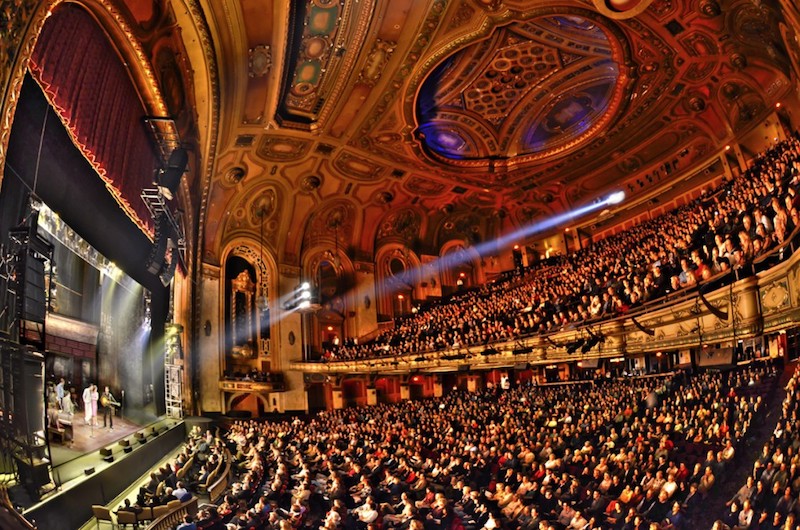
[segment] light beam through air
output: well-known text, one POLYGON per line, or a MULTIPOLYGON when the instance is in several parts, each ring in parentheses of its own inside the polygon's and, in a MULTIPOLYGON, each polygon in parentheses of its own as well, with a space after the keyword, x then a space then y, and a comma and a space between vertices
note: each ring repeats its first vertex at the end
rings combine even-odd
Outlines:
MULTIPOLYGON (((604 199, 520 228, 495 240, 487 241, 471 247, 474 252, 481 256, 497 249, 509 246, 515 242, 528 238, 536 234, 565 224, 590 212, 602 209, 610 205, 617 205, 624 201, 625 195, 624 191, 617 191, 609 195, 604 199)), ((423 272, 418 268, 407 269, 384 282, 382 292, 384 296, 393 296, 401 285, 417 285, 416 279, 423 272)), ((471 253, 465 252, 456 252, 438 258, 426 264, 427 267, 433 267, 441 271, 448 270, 471 260, 471 253)), ((349 298, 353 300, 360 300, 372 290, 365 287, 359 287, 355 290, 345 294, 343 298, 349 298)), ((274 322, 279 321, 293 311, 278 311, 272 313, 280 315, 274 322)), ((298 293, 294 292, 283 298, 281 302, 295 297, 298 293)))

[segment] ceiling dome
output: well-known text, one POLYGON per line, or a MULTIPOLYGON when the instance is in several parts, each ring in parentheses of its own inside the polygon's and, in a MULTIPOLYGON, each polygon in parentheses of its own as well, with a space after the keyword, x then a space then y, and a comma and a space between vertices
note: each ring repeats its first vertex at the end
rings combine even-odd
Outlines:
POLYGON ((442 161, 541 158, 579 146, 608 124, 618 108, 623 85, 620 73, 623 69, 622 45, 610 36, 612 32, 587 17, 574 15, 545 15, 497 28, 491 35, 454 53, 435 68, 424 81, 416 107, 420 139, 430 154, 442 161))

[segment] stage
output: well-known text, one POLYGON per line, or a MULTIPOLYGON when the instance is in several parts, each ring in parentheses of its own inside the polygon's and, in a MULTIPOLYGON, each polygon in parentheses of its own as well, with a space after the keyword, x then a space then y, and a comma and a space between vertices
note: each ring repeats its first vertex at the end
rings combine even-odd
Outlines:
POLYGON ((53 465, 56 468, 73 460, 89 452, 95 451, 107 445, 112 444, 134 433, 145 425, 134 422, 126 418, 118 417, 114 419, 114 429, 104 428, 101 423, 99 427, 94 427, 85 424, 82 415, 79 419, 76 414, 72 427, 72 439, 65 440, 62 444, 51 436, 50 449, 53 465))
MULTIPOLYGON (((31 506, 24 506, 23 515, 36 520, 40 527, 50 530, 72 530, 79 527, 92 517, 91 504, 105 505, 136 480, 167 453, 173 450, 186 440, 185 423, 181 420, 162 418, 143 427, 129 421, 120 423, 118 428, 116 417, 114 430, 95 428, 93 438, 90 426, 75 425, 75 441, 72 448, 62 446, 56 449, 60 457, 72 458, 59 463, 56 459, 52 476, 56 486, 54 491, 44 494, 39 502, 31 506), (76 448, 80 442, 85 449, 81 455, 76 448)), ((54 448, 59 444, 51 444, 51 455, 55 456, 54 448)))

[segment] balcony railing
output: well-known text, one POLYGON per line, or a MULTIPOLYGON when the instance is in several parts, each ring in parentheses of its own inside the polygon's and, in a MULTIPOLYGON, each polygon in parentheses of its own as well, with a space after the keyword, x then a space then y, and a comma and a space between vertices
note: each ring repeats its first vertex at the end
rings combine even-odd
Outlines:
POLYGON ((675 292, 637 307, 621 315, 572 324, 554 333, 518 337, 513 340, 428 352, 358 359, 311 362, 293 361, 289 368, 306 372, 323 373, 408 372, 412 370, 437 371, 454 371, 467 364, 471 370, 513 366, 519 363, 544 364, 618 357, 656 351, 685 349, 753 337, 761 333, 778 331, 800 323, 800 278, 800 226, 784 243, 744 267, 715 276, 697 286, 675 292), (599 338, 588 352, 572 351, 570 347, 580 339, 599 338))

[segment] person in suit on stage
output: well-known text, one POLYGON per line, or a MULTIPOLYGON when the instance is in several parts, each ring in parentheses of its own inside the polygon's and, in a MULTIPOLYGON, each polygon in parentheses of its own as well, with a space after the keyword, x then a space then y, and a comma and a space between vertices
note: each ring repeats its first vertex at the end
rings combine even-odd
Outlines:
POLYGON ((115 411, 115 407, 118 406, 118 402, 110 391, 109 387, 105 385, 104 391, 100 399, 100 403, 103 408, 104 416, 104 428, 108 426, 113 431, 113 419, 115 411))

